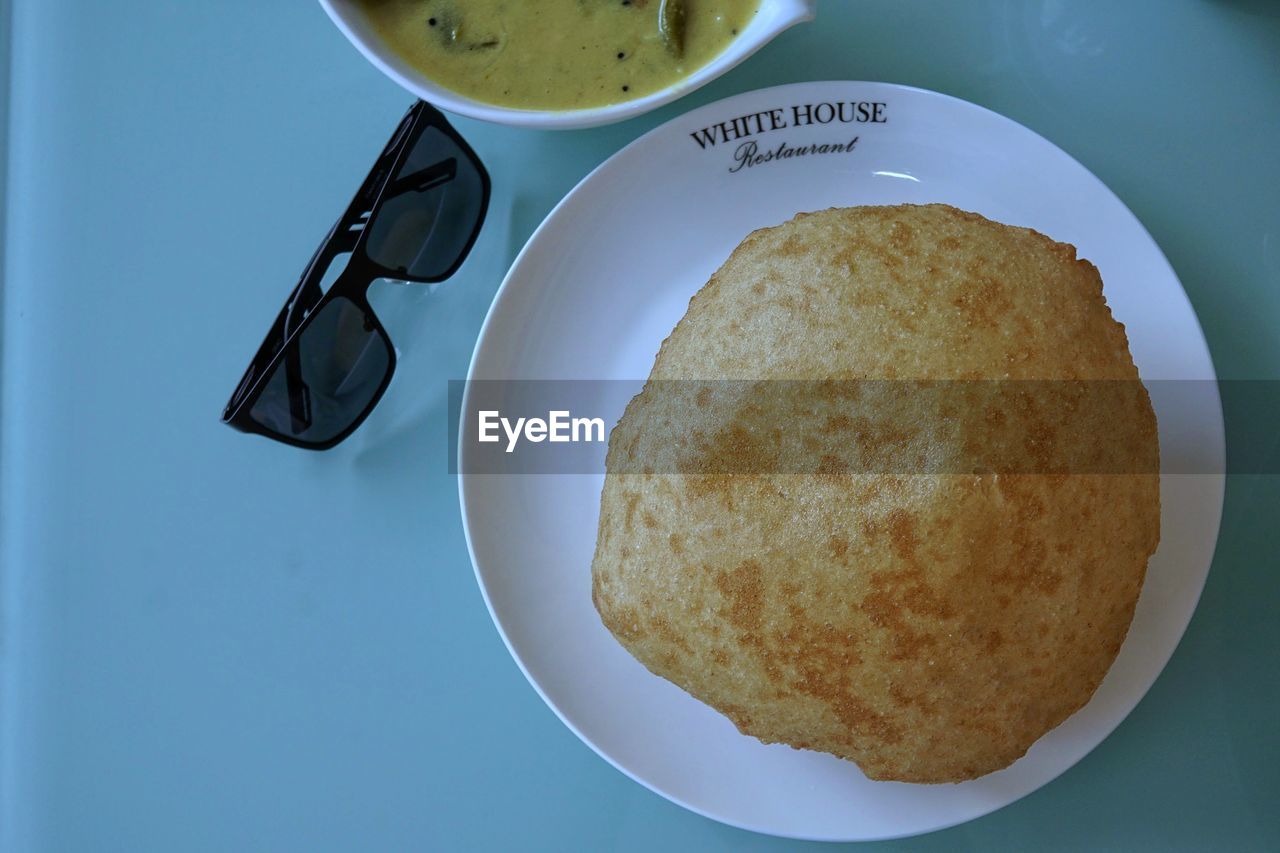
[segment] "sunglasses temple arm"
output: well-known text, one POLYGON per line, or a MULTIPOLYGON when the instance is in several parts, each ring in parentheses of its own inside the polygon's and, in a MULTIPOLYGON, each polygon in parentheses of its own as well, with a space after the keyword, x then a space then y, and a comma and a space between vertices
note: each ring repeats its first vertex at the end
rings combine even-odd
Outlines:
MULTIPOLYGON (((310 425, 310 392, 302 376, 299 347, 289 341, 302 326, 310 312, 323 298, 320 282, 335 257, 354 250, 367 223, 368 215, 385 189, 389 177, 401 158, 410 127, 421 111, 411 110, 393 136, 347 209, 315 252, 286 305, 284 361, 290 412, 295 432, 300 432, 310 425)), ((418 179, 420 184, 433 176, 425 175, 418 179)), ((433 180, 452 178, 452 173, 433 180)), ((457 164, 450 164, 455 172, 457 164)))
MULTIPOLYGON (((407 114, 342 216, 335 224, 313 256, 287 304, 286 337, 292 334, 300 325, 307 312, 316 305, 323 296, 318 284, 335 256, 352 251, 358 243, 369 214, 385 190, 388 179, 400 161, 410 131, 414 123, 420 119, 422 110, 416 106, 407 114)), ((439 164, 414 177, 418 184, 435 183, 452 179, 456 173, 456 163, 451 159, 445 164, 439 164)))
POLYGON ((284 357, 285 376, 292 428, 295 433, 301 433, 311 426, 310 398, 310 389, 302 377, 299 345, 286 346, 284 357))
POLYGON ((319 284, 332 261, 343 249, 338 245, 345 231, 350 231, 345 215, 333 228, 317 249, 286 304, 284 327, 282 331, 284 340, 283 353, 286 387, 292 424, 295 432, 301 432, 310 425, 310 396, 309 389, 302 377, 299 343, 291 340, 304 323, 307 316, 324 296, 319 284))
MULTIPOLYGON (((324 298, 319 289, 318 279, 326 271, 328 264, 317 265, 313 262, 300 286, 305 292, 313 288, 318 298, 299 316, 297 332, 286 326, 287 337, 282 356, 284 363, 286 387, 292 425, 295 432, 301 432, 310 427, 312 418, 310 389, 302 375, 301 344, 301 331, 310 315, 310 311, 324 298)), ((350 292, 352 288, 367 287, 370 281, 348 267, 340 273, 329 289, 336 293, 350 292)), ((349 248, 343 247, 340 251, 349 251, 349 248)))
POLYGON ((318 303, 323 294, 320 288, 320 281, 334 258, 340 251, 336 245, 339 235, 345 224, 344 220, 336 223, 315 252, 286 303, 287 318, 285 328, 286 340, 299 327, 305 314, 318 303))
POLYGON ((388 186, 383 195, 383 200, 394 197, 410 191, 423 192, 448 182, 456 178, 457 172, 457 158, 450 157, 442 161, 403 177, 398 178, 388 186))

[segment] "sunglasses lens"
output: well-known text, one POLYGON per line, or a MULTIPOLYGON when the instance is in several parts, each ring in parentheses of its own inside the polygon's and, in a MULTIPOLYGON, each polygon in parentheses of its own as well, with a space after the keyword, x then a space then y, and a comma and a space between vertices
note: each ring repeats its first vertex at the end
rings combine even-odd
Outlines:
POLYGON ((460 262, 484 216, 485 204, 483 180, 473 159, 450 136, 434 126, 425 128, 395 176, 389 181, 380 206, 369 225, 365 252, 371 260, 385 268, 398 271, 408 279, 440 279, 460 262))
POLYGON ((340 296, 326 303, 280 357, 250 413, 252 420, 270 431, 306 443, 322 444, 340 435, 364 416, 376 400, 392 368, 393 357, 388 340, 373 314, 350 300, 340 296))

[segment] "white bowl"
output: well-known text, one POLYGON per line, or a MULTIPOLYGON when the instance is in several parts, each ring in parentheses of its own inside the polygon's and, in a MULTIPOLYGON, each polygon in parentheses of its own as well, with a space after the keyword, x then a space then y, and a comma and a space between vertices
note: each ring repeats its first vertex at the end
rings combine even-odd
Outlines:
POLYGON ((366 58, 393 80, 418 97, 453 113, 503 124, 549 129, 592 127, 629 119, 668 103, 694 90, 727 72, 789 27, 813 19, 816 0, 761 0, 759 8, 749 25, 713 60, 690 75, 657 92, 620 103, 584 109, 562 110, 529 110, 494 105, 473 99, 449 89, 430 79, 397 54, 375 31, 354 0, 320 0, 321 5, 336 25, 366 58))

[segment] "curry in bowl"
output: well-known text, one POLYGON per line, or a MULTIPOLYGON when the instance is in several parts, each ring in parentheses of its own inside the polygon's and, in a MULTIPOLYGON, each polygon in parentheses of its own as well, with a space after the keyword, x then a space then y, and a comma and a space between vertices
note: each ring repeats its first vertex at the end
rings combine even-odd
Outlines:
POLYGON ((760 0, 469 0, 359 0, 358 4, 379 36, 403 59, 431 79, 465 97, 494 105, 533 110, 570 110, 597 107, 627 101, 660 91, 709 63, 733 41, 755 15, 760 0))

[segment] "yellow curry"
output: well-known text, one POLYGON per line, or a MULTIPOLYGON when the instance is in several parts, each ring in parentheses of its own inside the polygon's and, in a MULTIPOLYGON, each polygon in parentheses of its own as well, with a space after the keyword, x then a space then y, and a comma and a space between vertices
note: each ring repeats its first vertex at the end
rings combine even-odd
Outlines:
POLYGON ((467 97, 497 105, 531 109, 579 109, 626 101, 655 92, 692 73, 718 55, 750 22, 759 0, 358 0, 375 29, 398 54, 432 80, 467 97))

